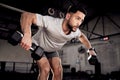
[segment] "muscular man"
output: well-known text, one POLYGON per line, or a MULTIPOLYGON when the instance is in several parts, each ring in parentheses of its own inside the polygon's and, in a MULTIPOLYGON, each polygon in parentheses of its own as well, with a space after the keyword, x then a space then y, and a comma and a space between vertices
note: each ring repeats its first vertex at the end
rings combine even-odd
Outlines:
MULTIPOLYGON (((36 61, 39 68, 39 71, 38 80, 47 80, 49 75, 50 70, 52 70, 53 76, 53 80, 62 80, 62 72, 61 59, 59 57, 57 50, 61 49, 66 42, 74 38, 78 38, 88 49, 92 48, 92 47, 89 41, 85 35, 80 31, 79 27, 84 20, 85 16, 86 16, 86 12, 84 8, 80 7, 76 7, 72 6, 68 11, 66 14, 64 19, 59 18, 55 18, 51 16, 44 15, 44 16, 40 14, 36 13, 25 12, 21 14, 21 18, 20 21, 21 25, 21 29, 24 35, 22 39, 20 44, 25 50, 29 50, 31 46, 31 43, 34 43, 44 49, 44 56, 40 59, 36 61), (31 36, 31 25, 33 24, 37 25, 39 29, 37 33, 33 36, 31 36)), ((91 49, 89 53, 92 55, 93 55, 96 53, 92 50, 91 49)))

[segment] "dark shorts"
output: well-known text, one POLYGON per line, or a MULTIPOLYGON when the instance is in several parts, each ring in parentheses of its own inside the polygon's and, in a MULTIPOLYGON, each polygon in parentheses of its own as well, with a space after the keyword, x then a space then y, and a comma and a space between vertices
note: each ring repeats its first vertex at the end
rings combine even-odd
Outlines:
POLYGON ((55 57, 59 57, 59 55, 57 51, 53 52, 44 52, 43 58, 44 57, 50 58, 55 57))
POLYGON ((52 57, 59 57, 59 55, 57 51, 54 51, 54 52, 46 52, 46 51, 45 52, 44 49, 39 46, 36 47, 36 44, 35 43, 32 43, 32 47, 35 48, 35 54, 34 53, 31 54, 32 57, 35 59, 36 58, 36 60, 39 59, 39 57, 41 58, 42 57, 52 58, 52 57), (40 56, 38 57, 38 56, 40 56), (37 56, 37 57, 36 57, 37 56))

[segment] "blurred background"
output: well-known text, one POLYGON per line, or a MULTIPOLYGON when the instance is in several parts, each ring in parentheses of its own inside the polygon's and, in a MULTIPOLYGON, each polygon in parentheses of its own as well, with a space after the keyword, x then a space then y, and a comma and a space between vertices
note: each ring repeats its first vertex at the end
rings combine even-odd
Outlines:
MULTIPOLYGON (((118 0, 110 0, 112 1, 106 0, 54 0, 50 0, 52 1, 44 0, 17 0, 19 1, 13 0, 0 0, 0 80, 5 80, 9 79, 16 80, 36 80, 37 78, 37 73, 38 75, 36 63, 34 61, 31 57, 31 52, 23 50, 19 45, 15 46, 11 45, 8 41, 9 38, 12 33, 17 30, 20 30, 19 19, 20 21, 20 14, 25 11, 33 12, 35 13, 39 13, 43 15, 48 15, 59 18, 63 18, 65 17, 65 13, 69 8, 71 6, 76 5, 82 5, 87 11, 87 15, 84 22, 83 23, 80 27, 80 29, 88 38, 95 49, 97 53, 98 61, 99 59, 99 64, 95 65, 90 65, 87 59, 88 55, 87 54, 87 50, 83 44, 77 40, 73 39, 65 44, 65 46, 60 50, 59 51, 60 56, 62 60, 63 70, 64 68, 63 80, 120 80, 120 62, 119 64, 120 58, 120 6, 118 0)), ((32 31, 33 35, 37 32, 37 27, 32 27, 32 31)))

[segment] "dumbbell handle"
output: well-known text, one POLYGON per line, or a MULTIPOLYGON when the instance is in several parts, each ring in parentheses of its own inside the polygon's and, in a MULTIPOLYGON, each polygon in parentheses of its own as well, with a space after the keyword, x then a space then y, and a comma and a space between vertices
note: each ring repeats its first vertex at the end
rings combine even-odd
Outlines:
POLYGON ((88 60, 93 56, 91 55, 89 55, 88 58, 88 60))
POLYGON ((30 50, 33 51, 35 50, 31 47, 30 50))
MULTIPOLYGON (((23 35, 21 32, 17 31, 17 33, 19 33, 22 39, 23 35)), ((30 51, 34 51, 34 48, 32 47, 30 47, 30 51)), ((35 44, 31 45, 36 47, 36 45, 35 44)))
POLYGON ((23 34, 21 32, 17 31, 17 34, 18 32, 21 36, 22 38, 23 36, 23 34))

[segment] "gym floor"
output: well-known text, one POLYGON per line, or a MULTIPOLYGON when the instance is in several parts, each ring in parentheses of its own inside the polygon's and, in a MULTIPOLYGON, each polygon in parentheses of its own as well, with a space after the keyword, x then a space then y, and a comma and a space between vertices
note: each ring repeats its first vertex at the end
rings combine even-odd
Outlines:
MULTIPOLYGON (((63 76, 63 80, 120 80, 120 76, 118 75, 120 75, 120 71, 118 72, 114 72, 110 74, 104 75, 100 74, 102 75, 98 75, 92 74, 94 75, 88 75, 88 74, 84 72, 72 73, 64 73, 63 76)), ((7 79, 12 80, 37 80, 37 73, 25 73, 11 72, 4 72, 0 71, 0 80, 9 80, 7 79)), ((51 76, 52 76, 51 74, 49 80, 51 80, 51 76)))

